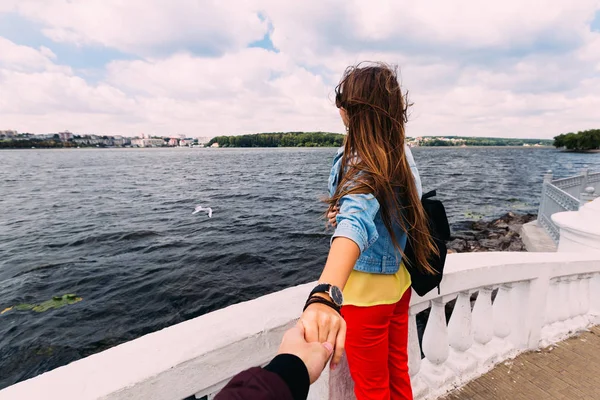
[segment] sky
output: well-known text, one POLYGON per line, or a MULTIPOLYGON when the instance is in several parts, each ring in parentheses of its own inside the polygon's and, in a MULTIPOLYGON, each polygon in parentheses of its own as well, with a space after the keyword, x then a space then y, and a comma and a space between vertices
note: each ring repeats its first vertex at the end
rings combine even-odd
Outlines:
POLYGON ((142 133, 199 137, 285 131, 320 131, 343 132, 343 126, 333 100, 333 90, 346 67, 368 59, 398 65, 403 86, 413 104, 407 128, 408 136, 471 136, 549 138, 561 133, 600 127, 600 0, 451 0, 300 0, 0 0, 0 130, 13 129, 21 132, 44 133, 66 130, 76 133, 136 136, 142 133))

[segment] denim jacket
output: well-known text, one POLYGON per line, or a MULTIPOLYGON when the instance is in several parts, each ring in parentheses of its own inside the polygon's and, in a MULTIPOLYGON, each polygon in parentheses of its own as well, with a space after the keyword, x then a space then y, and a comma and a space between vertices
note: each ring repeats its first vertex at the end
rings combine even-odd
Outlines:
MULTIPOLYGON (((371 194, 353 194, 342 197, 339 203, 339 211, 336 218, 337 227, 331 241, 337 237, 345 237, 355 242, 360 250, 360 256, 354 268, 357 271, 380 274, 394 274, 399 270, 401 259, 401 254, 396 248, 382 220, 379 201, 371 194)), ((344 148, 340 148, 335 156, 328 183, 330 197, 334 194, 337 187, 338 177, 344 148)), ((417 187, 419 197, 422 197, 422 187, 418 171, 409 147, 405 145, 405 153, 417 187)), ((395 232, 398 242, 403 249, 406 245, 407 235, 397 226, 395 232)))

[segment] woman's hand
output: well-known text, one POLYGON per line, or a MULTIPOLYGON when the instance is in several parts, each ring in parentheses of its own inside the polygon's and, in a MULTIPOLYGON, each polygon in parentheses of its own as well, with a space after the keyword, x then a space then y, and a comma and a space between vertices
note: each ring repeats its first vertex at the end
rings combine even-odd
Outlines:
POLYGON ((330 208, 327 214, 328 224, 335 228, 337 227, 337 224, 336 217, 339 211, 339 207, 337 206, 330 208))
POLYGON ((303 325, 306 342, 310 342, 329 343, 334 349, 331 366, 334 370, 341 360, 343 353, 346 335, 346 323, 339 313, 327 305, 316 303, 310 305, 303 313, 300 318, 300 322, 303 325))
POLYGON ((304 363, 309 373, 310 383, 314 383, 320 376, 333 352, 333 346, 327 342, 321 343, 316 342, 310 343, 306 341, 304 326, 299 321, 296 326, 286 332, 281 343, 278 354, 293 354, 300 358, 304 363))

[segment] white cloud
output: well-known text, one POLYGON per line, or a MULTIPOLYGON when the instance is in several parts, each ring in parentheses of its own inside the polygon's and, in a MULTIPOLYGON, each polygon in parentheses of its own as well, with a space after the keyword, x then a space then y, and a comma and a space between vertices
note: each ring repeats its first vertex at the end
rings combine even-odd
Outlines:
POLYGON ((55 54, 49 49, 44 46, 37 50, 27 46, 20 46, 4 38, 0 37, 0 67, 10 68, 14 70, 38 70, 55 69, 55 66, 52 60, 55 58, 55 54))
POLYGON ((44 26, 43 33, 55 41, 73 43, 81 46, 90 45, 100 45, 130 53, 144 55, 165 53, 174 48, 183 48, 190 47, 213 53, 242 47, 249 43, 262 39, 267 30, 267 24, 260 19, 255 7, 248 1, 233 2, 214 0, 174 0, 170 1, 156 0, 22 0, 18 5, 18 9, 21 14, 39 22, 44 26))
POLYGON ((330 96, 345 67, 362 60, 380 60, 400 64, 403 85, 410 91, 414 105, 408 129, 409 135, 466 135, 532 137, 551 137, 561 132, 598 127, 600 103, 600 33, 589 31, 589 24, 600 5, 597 0, 582 0, 573 5, 566 0, 549 0, 542 3, 508 0, 497 4, 472 0, 411 2, 340 0, 284 2, 278 0, 220 1, 94 1, 23 0, 11 9, 42 24, 45 34, 57 41, 81 46, 100 45, 138 56, 131 60, 112 61, 96 73, 93 81, 80 72, 63 65, 51 48, 31 48, 0 38, 0 120, 9 127, 24 131, 46 132, 67 129, 79 132, 103 131, 109 134, 176 133, 203 136, 271 131, 306 130, 343 131, 330 96), (257 48, 247 48, 247 44, 262 38, 271 25, 271 39, 278 52, 257 48))

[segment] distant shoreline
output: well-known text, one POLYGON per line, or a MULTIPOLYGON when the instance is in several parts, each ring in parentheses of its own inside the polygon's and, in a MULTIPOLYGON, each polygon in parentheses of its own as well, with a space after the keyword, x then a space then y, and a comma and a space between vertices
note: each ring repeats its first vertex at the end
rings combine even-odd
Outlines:
MULTIPOLYGON (((184 150, 210 150, 235 149, 336 149, 340 146, 307 146, 275 147, 221 147, 217 148, 205 147, 166 147, 82 147, 78 148, 72 147, 47 147, 25 148, 0 148, 0 151, 20 151, 43 150, 59 150, 63 151, 92 150, 184 150)), ((416 149, 471 149, 475 148, 502 149, 556 149, 552 146, 520 146, 508 145, 506 146, 419 146, 411 147, 411 150, 416 149)), ((565 150, 561 152, 576 153, 600 153, 600 150, 581 151, 565 150)))
POLYGON ((568 153, 572 153, 585 154, 587 153, 591 154, 595 154, 600 153, 600 149, 590 150, 571 150, 563 149, 562 152, 568 153))

